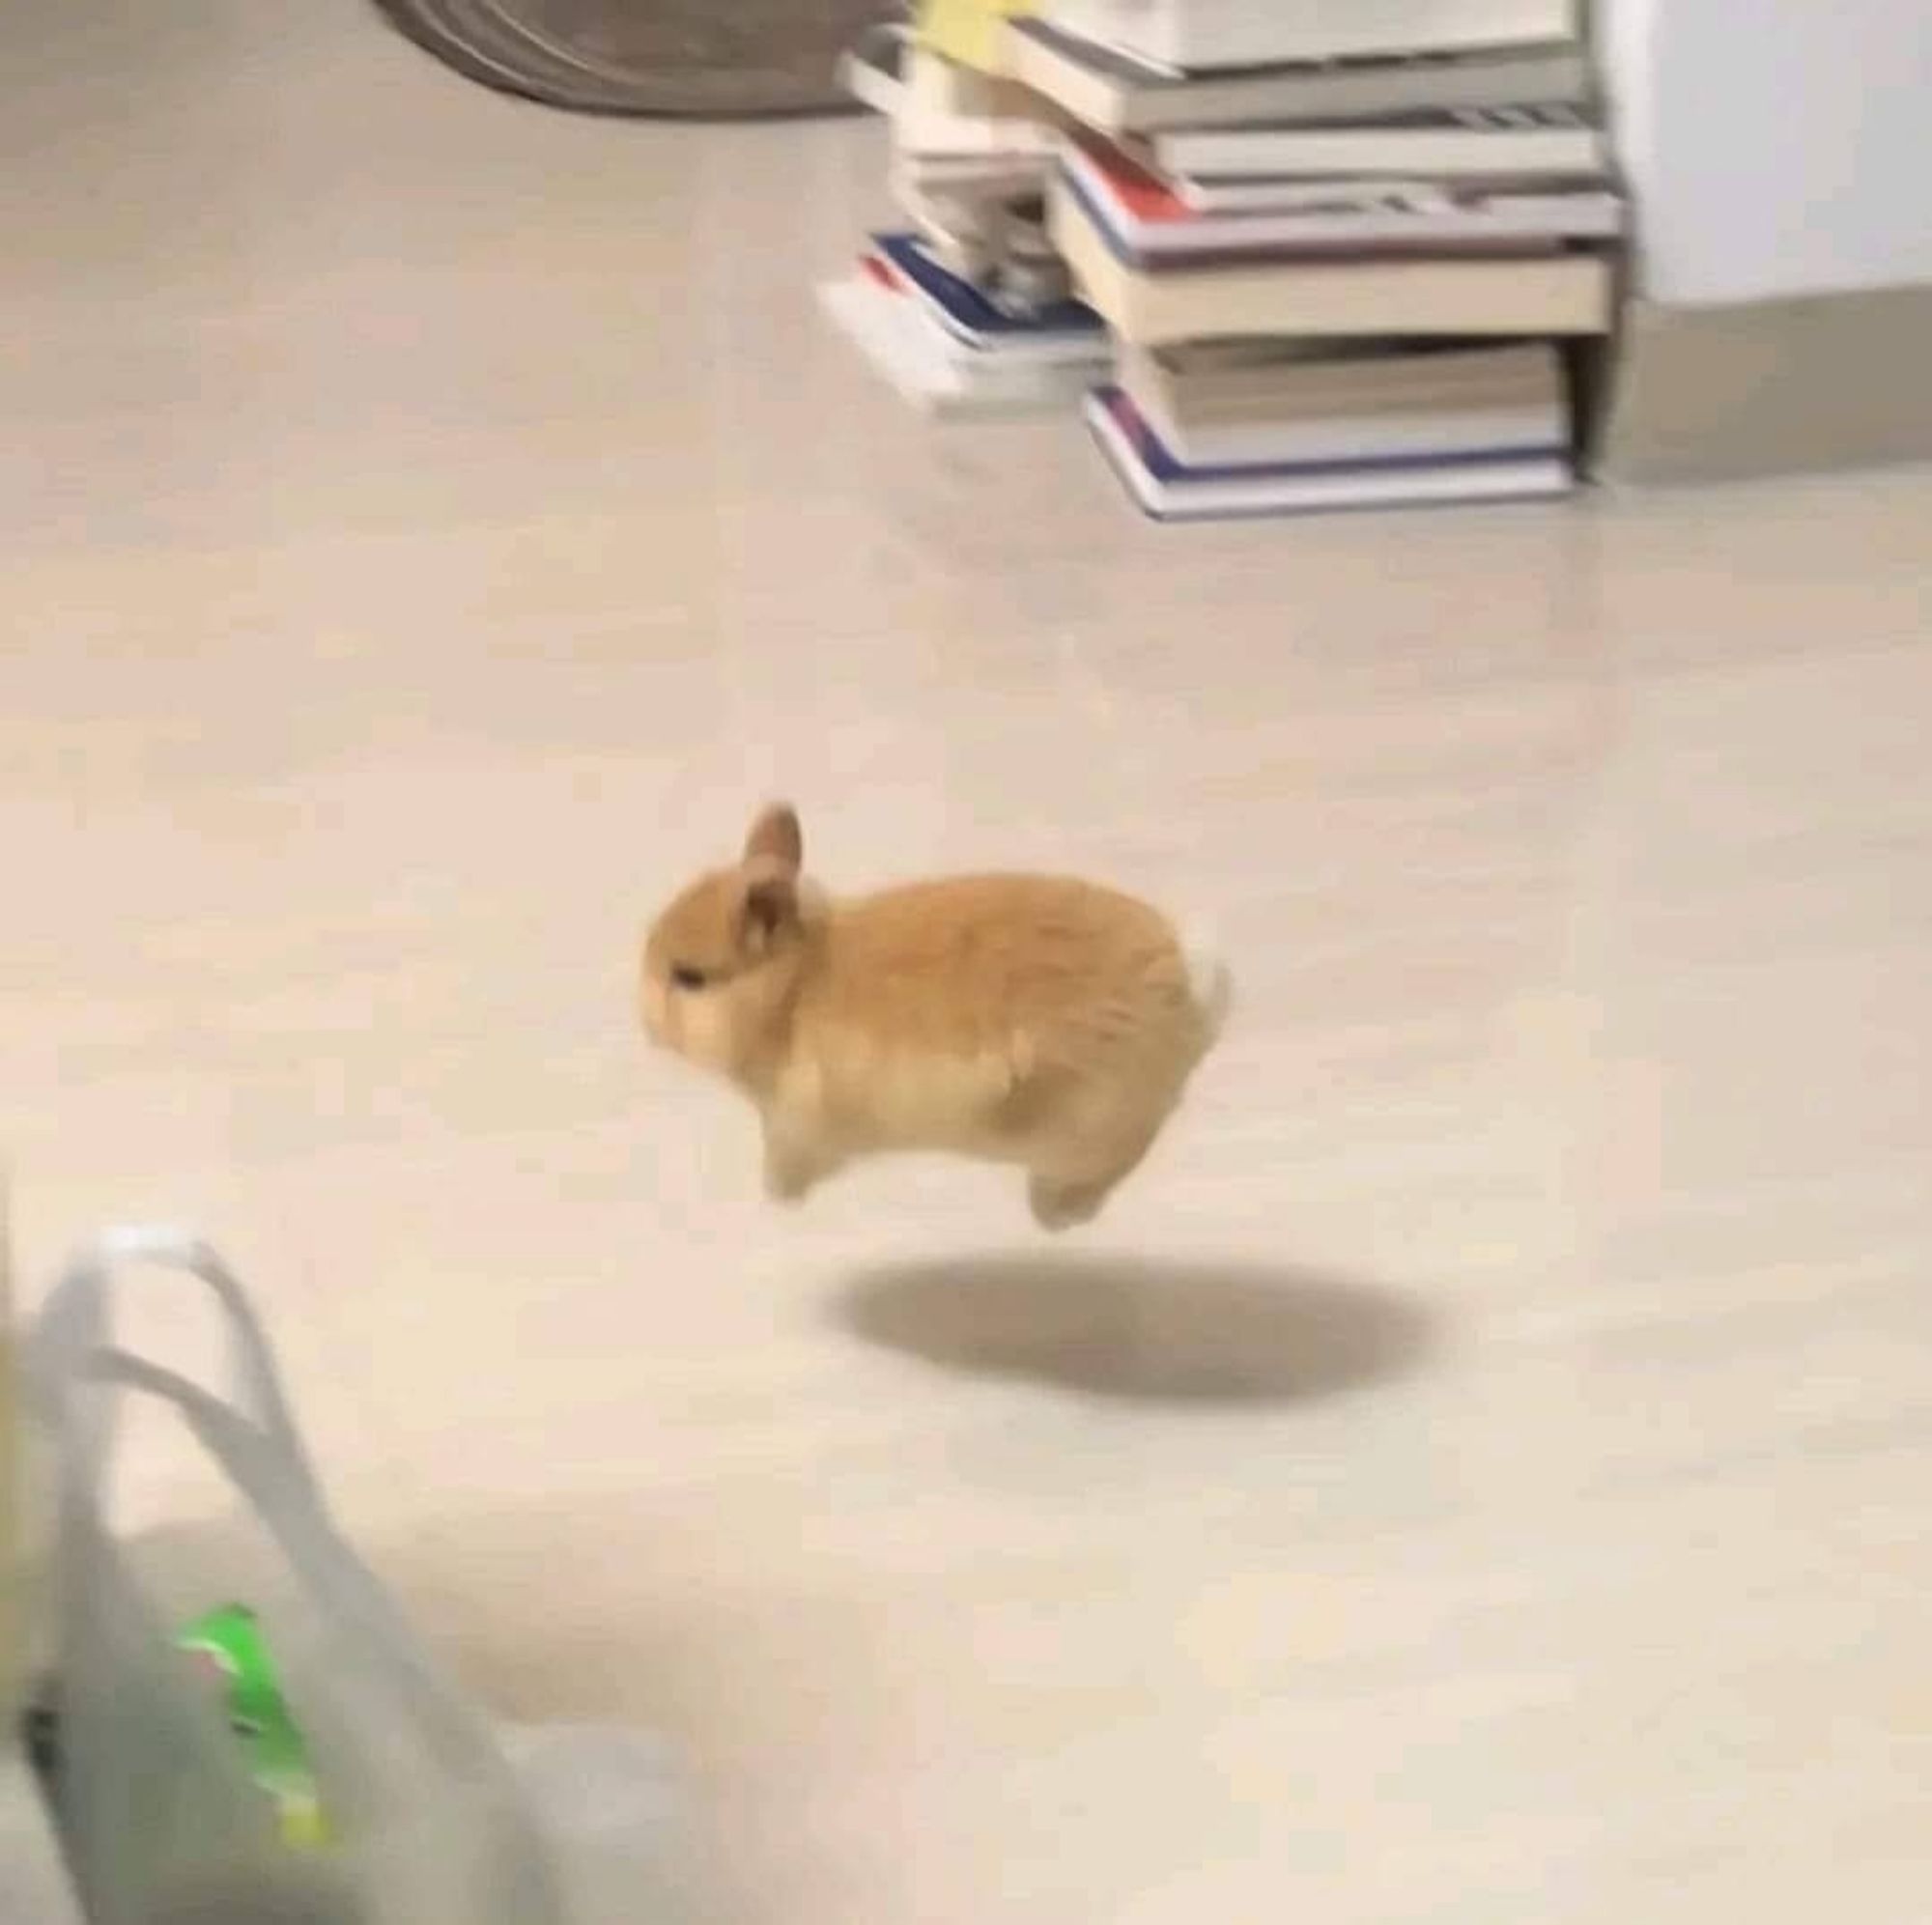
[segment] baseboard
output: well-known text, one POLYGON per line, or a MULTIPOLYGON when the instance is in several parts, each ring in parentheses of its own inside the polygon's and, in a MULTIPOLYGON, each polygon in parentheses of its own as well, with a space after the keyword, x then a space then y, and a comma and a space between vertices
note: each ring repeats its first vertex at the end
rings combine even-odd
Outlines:
POLYGON ((1642 484, 1744 478, 1797 471, 1932 460, 1932 380, 1927 377, 1927 344, 1932 342, 1932 285, 1703 308, 1672 308, 1636 299, 1628 310, 1598 465, 1605 479, 1642 484))

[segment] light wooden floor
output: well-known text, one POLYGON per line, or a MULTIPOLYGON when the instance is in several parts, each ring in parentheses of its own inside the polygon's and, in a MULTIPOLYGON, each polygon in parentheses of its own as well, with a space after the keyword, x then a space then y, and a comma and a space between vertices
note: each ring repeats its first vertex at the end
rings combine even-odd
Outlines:
MULTIPOLYGON (((1133 520, 1071 423, 937 433, 899 410, 816 326, 810 294, 871 209, 879 156, 865 127, 688 131, 565 121, 467 90, 339 0, 31 6, 8 31, 0 851, 13 903, 0 978, 0 1115, 31 1265, 99 1220, 159 1211, 202 1220, 258 1279, 343 1507, 369 1548, 507 1712, 631 1718, 668 1732, 688 1761, 715 1915, 744 1925, 1913 1925, 1932 1890, 1932 475, 1585 505, 1161 533, 1133 520), (1212 913, 1240 967, 1241 1017, 1172 1138, 1094 1235, 1042 1245, 1008 1178, 950 1168, 869 1172, 785 1218, 757 1202, 748 1118, 637 1046, 628 1007, 633 930, 777 786, 795 794, 833 883, 994 862, 1073 864, 1212 913)), ((160 1511, 200 1501, 157 1446, 135 1482, 160 1511)))

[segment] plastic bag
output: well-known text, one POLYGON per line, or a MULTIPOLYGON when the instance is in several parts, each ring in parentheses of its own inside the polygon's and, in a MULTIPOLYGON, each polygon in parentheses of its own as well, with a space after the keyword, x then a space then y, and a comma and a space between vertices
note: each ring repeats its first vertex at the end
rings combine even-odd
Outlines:
POLYGON ((680 1788, 669 1753, 651 1737, 626 1727, 574 1723, 504 1727, 502 1744, 554 1850, 574 1925, 692 1925, 703 1911, 696 1883, 681 1850, 680 1788))
MULTIPOLYGON (((53 1664, 58 1696, 57 1822, 89 1925, 563 1925, 563 1905, 540 1828, 486 1722, 438 1672, 388 1598, 334 1528, 293 1422, 263 1333, 241 1287, 204 1244, 139 1231, 110 1236, 72 1266, 51 1295, 30 1338, 26 1363, 33 1406, 48 1436, 55 1487, 53 1664), (271 1591, 230 1595, 259 1610, 309 1755, 328 1841, 292 1848, 206 1673, 177 1643, 184 1599, 163 1598, 138 1550, 116 1538, 106 1502, 119 1401, 134 1394, 169 1404, 238 1496, 279 1566, 271 1591), (232 1384, 225 1400, 112 1344, 109 1313, 120 1267, 133 1261, 187 1274, 216 1297, 230 1337, 232 1384)), ((227 1602, 209 1571, 203 1609, 227 1602)))

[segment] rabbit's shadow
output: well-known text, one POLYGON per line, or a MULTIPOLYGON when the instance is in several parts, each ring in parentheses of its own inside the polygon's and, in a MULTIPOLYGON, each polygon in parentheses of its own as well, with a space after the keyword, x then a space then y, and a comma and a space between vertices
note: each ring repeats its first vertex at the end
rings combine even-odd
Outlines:
POLYGON ((1424 1302, 1385 1288, 1267 1265, 1049 1253, 936 1259, 867 1272, 849 1283, 834 1301, 833 1320, 862 1341, 960 1374, 1015 1380, 1067 1393, 1155 1405, 1281 1405, 1306 1402, 1405 1375, 1419 1368, 1438 1344, 1439 1320, 1424 1302))

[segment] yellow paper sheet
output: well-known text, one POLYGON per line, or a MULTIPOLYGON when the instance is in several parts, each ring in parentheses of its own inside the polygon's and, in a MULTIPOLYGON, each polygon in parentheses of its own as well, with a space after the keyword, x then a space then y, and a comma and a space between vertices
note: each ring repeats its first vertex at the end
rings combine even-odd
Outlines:
POLYGON ((992 74, 1005 73, 1004 23, 1008 18, 1033 13, 1036 0, 923 0, 919 18, 919 42, 926 48, 962 65, 992 74))

